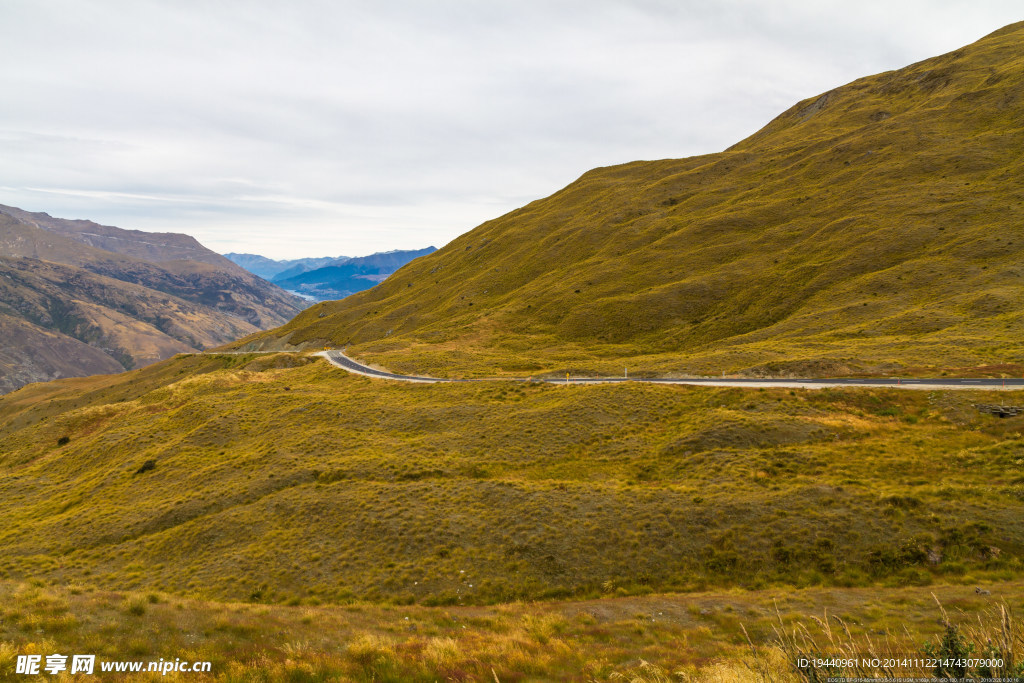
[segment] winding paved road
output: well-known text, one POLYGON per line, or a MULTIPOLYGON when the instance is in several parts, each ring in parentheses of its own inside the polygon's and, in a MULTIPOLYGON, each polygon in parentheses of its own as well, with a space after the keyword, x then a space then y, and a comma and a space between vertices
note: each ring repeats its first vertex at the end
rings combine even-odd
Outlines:
POLYGON ((788 388, 811 388, 815 389, 839 387, 882 387, 925 390, 946 389, 1024 389, 1024 379, 950 378, 916 378, 912 379, 886 378, 773 379, 733 378, 627 378, 620 377, 555 379, 513 378, 475 379, 449 379, 402 375, 372 368, 357 362, 336 349, 315 353, 326 358, 330 363, 349 372, 370 377, 412 382, 430 383, 441 382, 475 382, 500 380, 511 381, 540 381, 557 384, 586 384, 620 382, 638 382, 716 386, 737 386, 753 388, 769 387, 788 388))

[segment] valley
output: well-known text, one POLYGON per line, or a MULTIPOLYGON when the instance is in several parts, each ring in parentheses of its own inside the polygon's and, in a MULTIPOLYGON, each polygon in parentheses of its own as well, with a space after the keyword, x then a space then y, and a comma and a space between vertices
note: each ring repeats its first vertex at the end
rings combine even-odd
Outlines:
POLYGON ((417 250, 394 250, 361 257, 311 258, 277 261, 253 254, 227 254, 229 258, 239 265, 289 291, 312 301, 342 299, 356 292, 368 289, 388 278, 394 271, 416 258, 437 251, 433 246, 417 250))
POLYGON ((179 233, 143 233, 0 207, 0 378, 0 677, 30 656, 88 650, 108 660, 179 658, 213 663, 212 673, 177 680, 270 681, 818 681, 831 676, 961 676, 948 666, 800 665, 813 654, 1000 659, 959 672, 979 678, 1024 677, 1024 396, 1023 149, 1024 26, 1021 21, 951 53, 864 78, 797 103, 756 133, 718 154, 598 167, 559 191, 480 225, 436 251, 384 253, 372 272, 349 259, 281 261, 233 253, 237 261, 298 286, 383 276, 378 286, 311 306, 179 233))

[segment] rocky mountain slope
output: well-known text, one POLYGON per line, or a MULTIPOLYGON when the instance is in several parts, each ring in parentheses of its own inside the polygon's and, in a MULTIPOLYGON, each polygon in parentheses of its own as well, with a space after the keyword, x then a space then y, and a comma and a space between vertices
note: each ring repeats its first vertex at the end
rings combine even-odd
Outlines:
POLYGON ((886 372, 1023 361, 1024 324, 1024 156, 1024 22, 1000 30, 965 48, 897 70, 868 77, 796 104, 756 134, 721 153, 683 159, 637 162, 592 170, 561 191, 479 226, 430 256, 414 261, 378 287, 343 300, 313 306, 285 327, 246 340, 249 348, 336 343, 396 369, 453 374, 559 370, 621 372, 625 360, 638 371, 796 373, 886 372))
POLYGON ((122 230, 85 221, 67 221, 0 205, 0 324, 5 342, 0 352, 0 391, 9 391, 29 382, 89 374, 115 372, 160 360, 176 353, 215 346, 283 322, 302 309, 299 299, 247 272, 185 235, 122 230))

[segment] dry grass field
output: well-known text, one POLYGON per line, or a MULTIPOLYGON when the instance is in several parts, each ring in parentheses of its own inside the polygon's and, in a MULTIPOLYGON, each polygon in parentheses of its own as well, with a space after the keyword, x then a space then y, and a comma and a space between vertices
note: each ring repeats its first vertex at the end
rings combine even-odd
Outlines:
MULTIPOLYGON (((104 676, 103 680, 324 681, 610 681, 715 683, 794 682, 806 681, 792 664, 807 651, 794 648, 794 635, 823 647, 819 652, 866 657, 894 655, 925 657, 926 650, 941 643, 945 632, 943 613, 976 657, 994 645, 1006 664, 1003 672, 1021 673, 1020 649, 1024 644, 1024 631, 1012 615, 1024 610, 1024 586, 1019 582, 989 584, 991 595, 980 595, 967 586, 891 589, 788 589, 670 594, 582 601, 536 602, 474 607, 385 606, 369 604, 294 607, 230 602, 207 602, 179 595, 95 590, 73 584, 47 588, 33 583, 0 582, 0 680, 12 669, 17 654, 92 653, 101 661, 155 661, 161 658, 211 662, 211 674, 104 676), (1004 613, 1010 615, 1006 628, 1010 648, 1003 647, 1004 613)), ((929 674, 921 669, 902 668, 902 673, 929 674)))
POLYGON ((359 601, 432 605, 488 604, 522 599, 585 598, 738 587, 797 586, 891 586, 1012 579, 1020 575, 1024 553, 1024 416, 1003 419, 976 411, 972 403, 1024 403, 1021 392, 742 389, 626 384, 585 386, 506 383, 411 385, 347 375, 318 358, 283 355, 185 356, 125 375, 35 384, 0 399, 1 579, 88 583, 104 589, 165 591, 225 600, 296 604, 359 601))

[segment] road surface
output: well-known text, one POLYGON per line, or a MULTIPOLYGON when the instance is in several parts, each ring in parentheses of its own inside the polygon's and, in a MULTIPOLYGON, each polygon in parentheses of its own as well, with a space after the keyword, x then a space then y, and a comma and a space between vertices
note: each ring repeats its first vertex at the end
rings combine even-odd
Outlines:
POLYGON ((314 354, 324 357, 334 365, 352 373, 370 377, 412 382, 430 383, 441 382, 473 382, 503 380, 508 381, 540 381, 557 384, 585 384, 623 382, 637 382, 715 386, 737 386, 751 388, 808 388, 815 389, 845 387, 882 387, 925 390, 948 389, 1024 389, 1024 379, 952 378, 847 378, 801 379, 729 378, 630 378, 618 377, 553 379, 515 378, 504 377, 491 379, 450 379, 403 375, 369 367, 351 359, 340 350, 328 350, 314 354))

